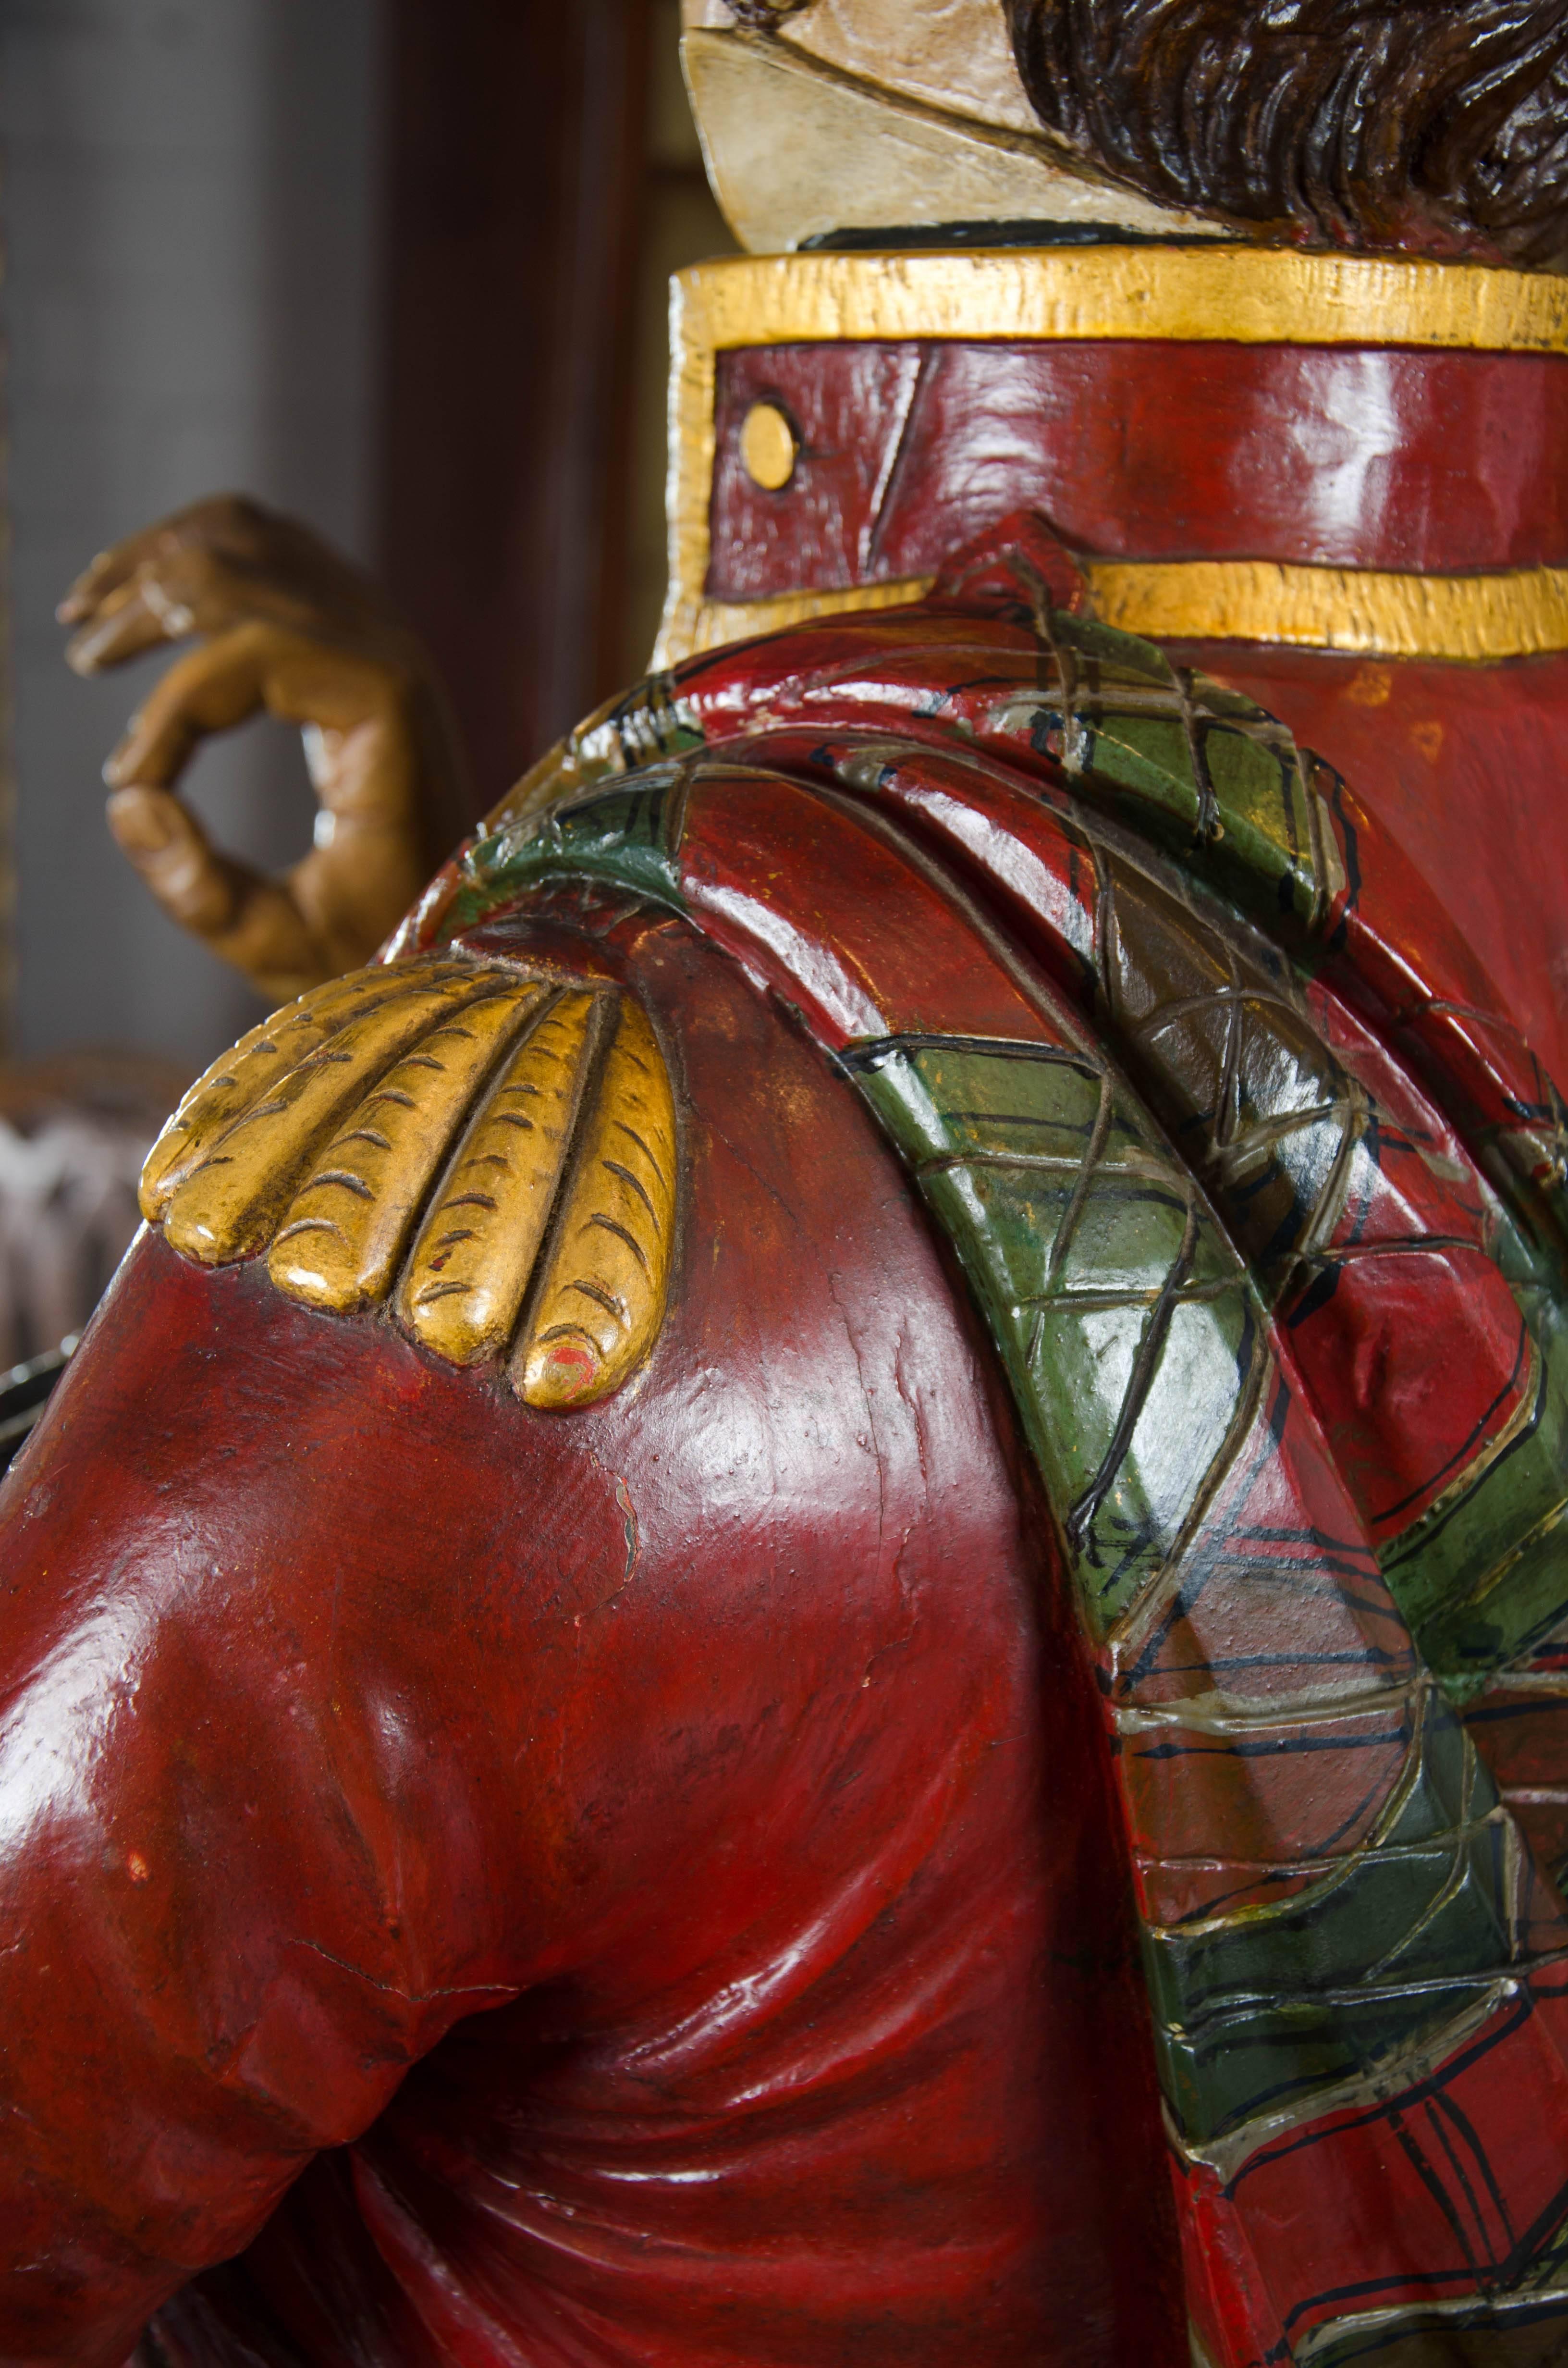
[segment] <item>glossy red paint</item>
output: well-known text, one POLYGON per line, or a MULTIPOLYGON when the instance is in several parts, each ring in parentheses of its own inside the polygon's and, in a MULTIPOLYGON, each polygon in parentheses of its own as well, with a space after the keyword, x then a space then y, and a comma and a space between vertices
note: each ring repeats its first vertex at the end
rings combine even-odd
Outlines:
MULTIPOLYGON (((1077 800, 1061 761, 1062 683, 1049 632, 1024 622, 1034 584, 1055 578, 1038 528, 1017 521, 962 568, 977 605, 945 582, 933 602, 897 617, 842 619, 694 662, 622 719, 634 746, 668 712, 702 741, 671 876, 709 926, 833 1048, 846 1032, 840 983, 854 971, 858 1026, 929 1025, 911 982, 927 940, 943 1002, 986 987, 995 934, 1040 961, 1041 1017, 1055 993, 1149 1093, 1266 1285, 1277 1232, 1290 1249, 1273 1338, 1278 1385, 1255 1403, 1210 1511, 1221 1550, 1127 1654, 1099 1666, 1106 1700, 1135 1713, 1117 1758, 1142 1911, 1161 1934, 1221 1910, 1321 1903, 1386 1826, 1392 1794, 1420 1748, 1428 1684, 1372 1547, 1414 1527, 1462 1462, 1471 1480, 1506 1456, 1533 1403, 1521 1362, 1519 1309, 1484 1255, 1495 1212, 1471 1149, 1537 1088, 1531 1057, 1433 892, 1342 784, 1309 763, 1324 844, 1310 859, 1324 890, 1304 939, 1282 899, 1240 896, 1265 922, 1263 939, 1228 940, 1201 892, 1145 861, 1136 830, 1123 837, 1108 771, 1077 800), (1320 1116, 1335 1137, 1333 1191, 1304 1159, 1288 1225, 1219 1155, 1224 1010, 1256 1008, 1259 1040, 1238 1039, 1237 1108, 1257 1087, 1304 1144, 1320 1116), (868 866, 881 932, 846 893, 847 842, 820 826, 824 790, 902 845, 903 870, 868 866), (1317 1703, 1302 1755, 1224 1725, 1230 1670, 1263 1702, 1317 1703), (1377 1664, 1393 1695, 1330 1719, 1334 1670, 1377 1664), (916 846, 943 866, 949 928, 909 898, 916 846), (968 886, 999 928, 971 928, 968 976, 956 987, 949 934, 968 886), (1302 1002, 1283 996, 1279 939, 1312 950, 1302 1002), (711 785, 734 809, 719 865, 699 803, 711 785), (1164 1714, 1195 1711, 1189 1748, 1174 1744, 1164 1714), (1144 1019, 1159 1013, 1161 1056, 1140 1042, 1144 1019)), ((1562 1914, 1530 1788, 1504 1786, 1496 1818, 1515 1878, 1508 1929, 1541 1973, 1486 1993, 1466 2030, 1398 2096, 1359 2089, 1358 2109, 1292 2117, 1293 2139, 1241 2150, 1235 2173, 1189 2156, 1181 2177, 1188 2298, 1212 2356, 1246 2363, 1282 2356, 1286 2328, 1320 2330, 1368 2290, 1396 2310, 1509 2275, 1507 2226, 1550 2226, 1559 2175, 1568 2040, 1557 1979, 1562 1914), (1427 2083, 1467 2115, 1483 2176, 1500 2175, 1507 2203, 1460 2240, 1447 2190, 1398 2149, 1403 2108, 1427 2110, 1427 2083), (1526 2082, 1537 2115, 1527 2143, 1513 2144, 1509 2103, 1526 2082)), ((1534 1736, 1542 1781, 1561 1786, 1540 1716, 1546 1690, 1527 1656, 1483 1700, 1534 1736)))
MULTIPOLYGON (((209 1278, 144 1242, 0 1503, 8 1562, 0 1623, 0 2360, 112 2368, 163 2297, 155 2340, 174 2364, 755 2368, 760 2361, 1165 2368, 1187 2357, 1173 2230, 1104 1734, 1049 1552, 1050 1529, 986 1341, 889 1150, 785 1003, 831 1048, 867 1024, 1039 1030, 1042 1008, 977 960, 942 898, 816 760, 824 735, 898 727, 921 757, 880 793, 1028 934, 1050 990, 1088 1022, 1100 888, 1050 815, 1055 759, 985 728, 986 702, 1039 666, 1031 631, 937 604, 909 623, 864 618, 716 661, 684 685, 713 735, 814 779, 780 789, 721 761, 693 785, 682 860, 702 927, 574 905, 489 921, 470 941, 629 978, 655 1016, 684 1097, 687 1229, 671 1316, 647 1372, 619 1398, 561 1420, 422 1356, 389 1326, 302 1314, 249 1268, 209 1278), (993 799, 950 797, 942 767, 965 734, 993 799)), ((935 567, 979 528, 1033 502, 1083 551, 1157 557, 1222 552, 1384 566, 1494 566, 1563 557, 1564 364, 1514 357, 1002 347, 796 350, 725 363, 712 590, 725 598, 935 567), (756 393, 785 398, 807 436, 797 507, 737 484, 728 439, 756 393)), ((1485 1116, 1528 1090, 1531 1050, 1565 1074, 1561 915, 1568 906, 1568 659, 1472 669, 1210 646, 1176 654, 1247 689, 1347 778, 1366 866, 1312 1016, 1351 1068, 1375 1063, 1367 1008, 1485 1116)), ((1296 1330, 1295 1373, 1369 1522, 1442 1481, 1433 1434, 1509 1420, 1518 1333, 1486 1269, 1456 1121, 1389 1068, 1379 1092, 1452 1170, 1444 1179, 1395 1143, 1345 1221, 1369 1241, 1442 1219, 1474 1363, 1440 1395, 1396 1275, 1349 1281, 1296 1330)), ((1201 1782, 1142 1742, 1126 1755, 1133 1881, 1149 1917, 1175 1922, 1208 1905, 1201 1782)), ((1285 1755, 1256 1772, 1236 1857, 1297 1861, 1354 1847, 1356 1803, 1285 1755)), ((1194 2198, 1186 2274, 1214 2326, 1267 2326, 1217 2180, 1194 2198)), ((1472 1713, 1510 1802, 1556 1784, 1562 1713, 1540 1691, 1472 1713)), ((1149 1682, 1176 1699, 1244 1615, 1224 1582, 1172 1621, 1149 1682)), ((1247 2169, 1308 2285, 1334 2269, 1283 2149, 1247 2169)), ((1397 2275, 1432 2198, 1392 2145, 1363 2217, 1397 2275)), ((1352 1652, 1379 1606, 1311 1601, 1289 1644, 1302 1662, 1352 1652)), ((1388 1726, 1354 1736, 1370 1801, 1409 1742, 1388 1726)), ((1519 2141, 1522 2182, 1551 2186, 1553 2133, 1519 2141)), ((1530 1832, 1545 1865, 1563 1813, 1548 1801, 1530 1832)), ((1279 1512, 1261 1485, 1242 1508, 1261 1532, 1279 1512)))
MULTIPOLYGON (((1324 1248, 1344 1252, 1331 1295, 1319 1292, 1291 1316, 1290 1336, 1296 1365, 1326 1433, 1335 1440, 1342 1474, 1374 1541, 1397 1531, 1436 1497, 1479 1443, 1503 1440, 1538 1388, 1538 1373, 1516 1301, 1488 1253, 1483 1190, 1461 1143, 1431 1102, 1416 1092, 1345 999, 1322 979, 1312 995, 1313 1018, 1324 1040, 1374 1095, 1380 1117, 1373 1151, 1356 1161, 1353 1187, 1324 1248), (1430 1341, 1462 1331, 1468 1346, 1462 1369, 1434 1362, 1430 1341), (1414 1243, 1426 1237, 1443 1247, 1390 1259, 1368 1255, 1383 1243, 1414 1243)), ((1111 1006, 1125 1014, 1132 981, 1106 985, 1129 933, 1108 945, 1103 914, 1108 878, 1074 824, 999 766, 934 757, 926 762, 886 762, 876 770, 874 809, 907 823, 936 851, 958 856, 980 892, 1089 1018, 1111 1006)), ((895 923, 892 939, 900 949, 921 945, 940 985, 926 1008, 962 1009, 938 956, 940 932, 895 923)), ((962 1019, 973 1031, 1039 1037, 1039 1019, 1008 1029, 962 1019)), ((1271 1209, 1244 1247, 1262 1258, 1275 1220, 1271 1209)), ((1149 934, 1181 918, 1153 914, 1146 886, 1140 900, 1149 934)), ((970 951, 970 994, 990 973, 970 951)), ((754 798, 747 830, 763 832, 762 800, 754 798)), ((1164 1115, 1176 1129, 1196 1110, 1167 1108, 1164 1115)), ((884 888, 878 907, 890 916, 898 908, 884 888)), ((1307 1030, 1300 1030, 1301 1052, 1312 1059, 1307 1030)))
POLYGON ((1431 573, 1562 564, 1568 556, 1568 486, 1559 459, 1568 442, 1568 359, 1553 356, 1176 342, 817 343, 733 351, 719 356, 710 597, 728 601, 935 573, 959 546, 1025 506, 1041 512, 1070 547, 1104 558, 1172 560, 1221 556, 1431 573), (741 456, 741 427, 757 400, 778 404, 798 429, 801 454, 788 486, 767 493, 749 477, 741 456))
MULTIPOLYGON (((1454 572, 1562 564, 1568 557, 1568 359, 1543 356, 1142 342, 1029 345, 816 345, 737 351, 721 357, 710 595, 730 600, 937 572, 957 549, 1017 509, 1035 508, 1072 550, 1107 558, 1241 557, 1379 569, 1454 572), (802 455, 789 487, 771 495, 751 482, 739 457, 739 432, 751 401, 778 399, 801 428, 802 455)), ((1450 917, 1548 1069, 1568 1076, 1568 984, 1561 916, 1568 909, 1568 831, 1560 826, 1557 785, 1568 771, 1568 656, 1484 666, 1370 661, 1212 642, 1172 650, 1252 695, 1341 773, 1450 917)))
MULTIPOLYGON (((1367 662, 1311 652, 1214 643, 1172 645, 1174 658, 1214 670, 1278 716, 1351 784, 1351 801, 1397 848, 1426 894, 1402 900, 1442 916, 1551 1075, 1568 1076, 1568 834, 1559 783, 1568 775, 1568 656, 1552 655, 1491 666, 1367 662)), ((1393 914, 1383 924, 1391 933, 1431 938, 1425 916, 1393 914)), ((1371 911, 1386 905, 1385 874, 1370 865, 1366 884, 1371 911)), ((1543 472, 1568 472, 1568 447, 1541 455, 1543 472)))
POLYGON ((688 796, 682 848, 683 883, 691 908, 713 939, 765 973, 768 984, 802 1009, 818 1038, 838 1051, 850 1041, 937 1029, 1033 1042, 1052 1040, 1037 1007, 1002 962, 977 962, 973 931, 903 848, 881 837, 875 820, 831 791, 806 789, 753 772, 725 777, 705 773, 688 796))
POLYGON ((1182 2354, 1169 2224, 1147 2167, 1161 2152, 1098 1722, 1066 1630, 1031 1484, 983 1344, 881 1140, 818 1053, 684 924, 631 919, 592 945, 648 998, 684 1079, 690 1186, 676 1308, 640 1386, 563 1421, 423 1356, 386 1324, 336 1323, 290 1307, 255 1266, 209 1277, 144 1241, 6 1493, 4 2076, 11 2135, 0 2161, 0 2358, 116 2363, 152 2307, 195 2270, 250 2244, 245 2259, 164 2313, 158 2338, 170 2360, 733 2362, 767 2359, 1176 2362, 1182 2354), (288 2194, 313 2153, 347 2146, 288 2194))

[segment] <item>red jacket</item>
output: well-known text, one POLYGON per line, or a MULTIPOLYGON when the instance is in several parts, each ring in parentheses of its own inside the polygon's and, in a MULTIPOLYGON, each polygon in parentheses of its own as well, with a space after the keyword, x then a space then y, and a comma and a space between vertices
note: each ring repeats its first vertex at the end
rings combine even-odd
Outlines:
MULTIPOLYGON (((700 879, 688 917, 582 864, 466 911, 455 873, 424 916, 484 957, 610 983, 649 1012, 682 1104, 680 1231, 665 1323, 628 1386, 565 1416, 520 1402, 498 1370, 454 1371, 382 1312, 339 1319, 300 1308, 255 1260, 203 1270, 144 1238, 6 1493, 0 1963, 0 2360, 117 2364, 159 2304, 148 2362, 699 2363, 1180 2360, 1187 2337, 1137 1936, 1179 1858, 1126 1839, 1125 1782, 1069 1596, 1060 1524, 964 1277, 845 1072, 846 1011, 878 1013, 896 976, 902 1038, 1017 1032, 983 961, 949 964, 943 882, 913 934, 877 857, 767 874, 742 822, 700 879)), ((1402 965, 1426 982, 1395 1049, 1473 1115, 1501 1076, 1528 1128, 1556 1124, 1523 1049, 1464 1038, 1445 964, 1544 1036, 1539 892, 1471 959, 1398 841, 1349 823, 1388 858, 1334 891, 1369 964, 1324 990, 1381 1028, 1402 965)), ((1249 659, 1245 679, 1331 760, 1361 754, 1352 796, 1401 822, 1407 754, 1376 764, 1409 698, 1444 709, 1446 764, 1539 721, 1533 764, 1499 776, 1533 814, 1553 777, 1563 668, 1413 668, 1384 690, 1339 661, 1249 659)), ((910 635, 867 623, 847 640, 819 632, 675 687, 766 761, 818 781, 897 730, 930 749, 937 709, 893 687, 910 635)), ((1320 2257, 1252 2296, 1221 2194, 1205 2192, 1190 2292, 1210 2341, 1247 2361, 1272 2309, 1355 2315, 1355 2279, 1320 2257), (1198 2291, 1205 2243, 1236 2280, 1224 2312, 1198 2291)), ((1462 2296, 1517 2287, 1515 2193, 1562 2154, 1558 2101, 1539 2089, 1500 2182, 1435 2269, 1415 2236, 1397 2275, 1462 2296)), ((1426 1436, 1415 1367, 1374 1326, 1341 1415, 1351 1442, 1426 1436)), ((1429 1172, 1455 1197, 1444 1254, 1479 1258, 1480 1143, 1432 1105, 1429 1172)), ((1518 1984, 1552 1958, 1547 1825, 1514 1866, 1518 1984)), ((994 586, 963 685, 1040 680, 1044 660, 994 586)), ((1498 915, 1522 833, 1505 818, 1455 888, 1471 915, 1498 915)), ((1537 1672, 1528 1734, 1486 1831, 1520 1834, 1543 1786, 1537 1672)), ((1094 1011, 1092 928, 1079 970, 1004 949, 1009 979, 1038 964, 1038 999, 1094 1011)), ((987 753, 1022 797, 1062 779, 1061 752, 1024 720, 1018 751, 987 753)), ((1346 1582, 1367 1622, 1390 1618, 1371 1559, 1346 1582)), ((1302 2227, 1338 2201, 1324 2173, 1289 2209, 1302 2227)), ((964 858, 973 890, 1001 840, 964 858)), ((1071 896, 1049 925, 1072 948, 1071 896)))

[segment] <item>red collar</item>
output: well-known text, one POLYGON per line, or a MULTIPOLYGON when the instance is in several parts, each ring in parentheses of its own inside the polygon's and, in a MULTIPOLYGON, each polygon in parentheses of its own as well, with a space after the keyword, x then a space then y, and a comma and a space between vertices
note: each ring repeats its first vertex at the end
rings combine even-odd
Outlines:
POLYGON ((1046 517, 1073 549, 1108 560, 1242 558, 1366 569, 1450 574, 1568 564, 1568 358, 1552 354, 1182 341, 929 341, 818 342, 737 348, 719 354, 709 597, 724 603, 924 575, 1005 514, 1027 507, 1046 517), (778 404, 799 433, 795 472, 782 490, 767 491, 749 476, 742 456, 743 424, 756 403, 778 404))

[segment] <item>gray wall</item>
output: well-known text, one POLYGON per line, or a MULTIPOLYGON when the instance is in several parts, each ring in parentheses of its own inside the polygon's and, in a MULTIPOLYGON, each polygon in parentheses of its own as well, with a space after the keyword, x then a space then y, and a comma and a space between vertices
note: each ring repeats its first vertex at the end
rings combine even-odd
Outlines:
MULTIPOLYGON (((210 491, 241 486, 300 515, 363 556, 370 539, 378 347, 379 0, 0 0, 0 211, 4 214, 14 749, 18 786, 16 1042, 24 1054, 84 1044, 125 1043, 199 1067, 257 1014, 243 985, 157 914, 107 836, 98 768, 155 666, 83 684, 63 668, 52 608, 74 574, 102 545, 210 491)), ((266 723, 198 760, 193 800, 225 843, 272 864, 302 851, 312 813, 295 739, 266 723)))

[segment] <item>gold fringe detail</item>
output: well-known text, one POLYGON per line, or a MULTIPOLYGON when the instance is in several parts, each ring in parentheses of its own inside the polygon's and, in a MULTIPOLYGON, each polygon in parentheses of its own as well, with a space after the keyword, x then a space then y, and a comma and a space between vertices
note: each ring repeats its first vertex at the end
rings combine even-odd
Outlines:
MULTIPOLYGON (((358 1011, 377 1007, 390 992, 389 973, 374 968, 327 983, 276 1013, 247 1034, 187 1091, 143 1165, 140 1196, 142 1212, 149 1222, 158 1223, 178 1187, 185 1182, 233 1121, 265 1096, 265 1091, 358 1011)), ((449 964, 443 968, 453 976, 467 975, 467 965, 449 964)))
POLYGON ((537 1009, 546 994, 543 985, 532 983, 504 990, 471 1006, 422 1040, 354 1112, 351 1124, 334 1139, 293 1203, 270 1251, 269 1272, 278 1289, 308 1304, 346 1313, 387 1296, 419 1210, 475 1095, 527 1015, 537 1009))
POLYGON ((669 1076, 645 1015, 634 1002, 624 1001, 604 1068, 551 1252, 512 1368, 514 1386, 531 1405, 556 1409, 580 1404, 615 1388, 642 1359, 663 1321, 674 1222, 676 1122, 669 1076))
POLYGON ((510 1338, 556 1196, 601 1018, 599 998, 586 991, 562 994, 520 1047, 473 1122, 419 1235, 399 1294, 399 1317, 415 1338, 449 1361, 466 1365, 502 1353, 510 1338))
POLYGON ((347 1021, 233 1123, 170 1200, 163 1219, 170 1246, 203 1265, 225 1264, 253 1256, 271 1238, 315 1149, 390 1066, 443 1019, 465 989, 431 984, 383 1000, 347 1021))
POLYGON ((142 1206, 179 1254, 205 1267, 241 1261, 270 1247, 267 1273, 284 1295, 337 1315, 390 1303, 412 1338, 446 1361, 465 1366, 514 1356, 513 1386, 534 1406, 589 1405, 620 1385, 653 1346, 666 1304, 675 1215, 676 1118, 668 1075, 647 1015, 618 988, 494 962, 429 958, 373 968, 313 992, 257 1028, 194 1087, 147 1161, 142 1206), (518 1328, 543 1254, 535 1313, 518 1328))

